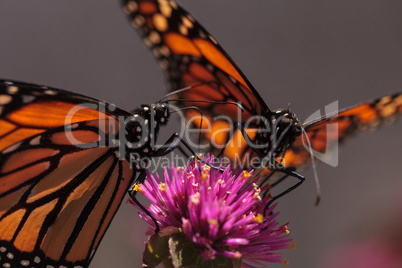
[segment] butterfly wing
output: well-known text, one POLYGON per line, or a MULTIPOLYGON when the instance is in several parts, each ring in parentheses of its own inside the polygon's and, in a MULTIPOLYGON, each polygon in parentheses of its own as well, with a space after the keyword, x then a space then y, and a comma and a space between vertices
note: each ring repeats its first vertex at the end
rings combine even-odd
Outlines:
POLYGON ((3 132, 0 138, 0 143, 3 147, 0 151, 0 262, 5 267, 43 266, 47 265, 72 267, 77 266, 87 267, 102 237, 135 175, 127 161, 120 161, 117 148, 107 143, 119 134, 119 121, 114 118, 126 112, 112 113, 109 109, 104 112, 87 107, 101 102, 80 95, 54 89, 42 89, 38 86, 23 83, 2 81, 0 89, 1 112, 0 119, 0 128, 3 132), (73 108, 76 114, 68 114, 73 108))
MULTIPOLYGON (((393 121, 396 117, 402 113, 402 93, 389 95, 343 110, 335 114, 330 114, 303 124, 303 126, 309 138, 311 144, 311 148, 314 152, 325 153, 333 147, 337 142, 342 142, 347 138, 360 131, 370 128, 374 128, 386 121, 393 121)), ((310 159, 310 155, 306 139, 303 135, 298 137, 285 154, 284 161, 285 166, 290 167, 295 167, 305 165, 310 159)))
MULTIPOLYGON (((206 141, 201 143, 201 148, 212 144, 208 151, 216 154, 224 147, 224 155, 236 163, 242 163, 246 166, 250 166, 254 159, 261 158, 245 139, 241 131, 233 128, 233 123, 239 122, 244 123, 252 117, 260 115, 270 120, 273 113, 269 109, 258 93, 236 65, 218 43, 191 15, 172 0, 123 0, 124 11, 128 15, 133 26, 137 28, 145 43, 150 48, 164 70, 169 82, 169 89, 173 91, 188 87, 193 88, 178 92, 178 99, 202 101, 200 102, 178 102, 182 107, 195 106, 201 110, 202 116, 195 110, 186 110, 185 115, 197 128, 201 128, 201 136, 206 141), (216 102, 241 102, 245 111, 238 116, 239 111, 236 106, 229 104, 220 104, 216 102), (226 117, 230 120, 213 120, 218 116, 226 117)), ((335 141, 350 135, 365 126, 372 124, 363 118, 378 108, 374 101, 343 111, 338 114, 318 119, 304 125, 312 143, 313 151, 322 152, 335 141), (339 123, 339 130, 334 133, 327 133, 327 127, 334 123, 339 123), (327 136, 331 136, 327 141, 327 136)), ((299 136, 286 152, 285 159, 285 165, 289 167, 302 165, 309 160, 310 156, 304 145, 302 136, 299 136)), ((256 128, 251 127, 245 129, 252 143, 256 144, 255 134, 256 128)), ((380 120, 390 118, 379 114, 376 119, 380 120)), ((390 96, 393 100, 398 98, 390 96)))
MULTIPOLYGON (((202 140, 199 148, 207 148, 216 155, 225 147, 224 155, 234 162, 248 162, 250 148, 240 131, 232 124, 238 122, 244 123, 255 115, 262 115, 269 119, 271 115, 269 108, 248 80, 234 62, 211 35, 186 11, 173 0, 123 0, 124 11, 128 15, 132 25, 137 28, 145 43, 152 51, 167 76, 169 90, 176 91, 188 87, 192 89, 177 92, 178 104, 181 108, 190 106, 198 108, 184 110, 185 116, 194 127, 194 132, 201 135, 202 140), (243 111, 228 102, 241 103, 243 111), (198 102, 190 102, 194 99, 198 102), (202 129, 200 133, 197 129, 202 129)), ((256 130, 251 128, 245 131, 252 133, 256 130)), ((193 142, 198 145, 198 139, 193 142)))
MULTIPOLYGON (((205 101, 234 102, 241 102, 245 110, 242 114, 244 120, 253 115, 270 111, 258 93, 236 65, 211 35, 186 11, 173 0, 123 0, 124 11, 128 15, 133 26, 138 29, 146 45, 150 47, 165 73, 169 82, 169 89, 172 91, 191 86, 195 87, 177 94, 180 99, 205 101)), ((201 109, 203 113, 209 116, 225 115, 235 119, 239 108, 233 105, 224 104, 216 105, 212 103, 186 102, 183 106, 195 105, 201 109)))
POLYGON ((0 80, 0 151, 5 148, 22 140, 43 132, 49 129, 78 122, 109 118, 113 118, 117 119, 118 115, 123 116, 129 116, 130 114, 111 105, 92 98, 62 90, 39 85, 30 84, 21 82, 0 80))

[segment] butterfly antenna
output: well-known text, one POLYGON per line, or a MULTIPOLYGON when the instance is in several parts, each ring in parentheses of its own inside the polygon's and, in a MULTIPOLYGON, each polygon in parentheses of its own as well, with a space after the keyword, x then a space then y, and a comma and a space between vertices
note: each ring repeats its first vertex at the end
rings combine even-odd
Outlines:
POLYGON ((177 101, 184 102, 192 102, 203 103, 220 104, 228 104, 237 106, 237 108, 239 108, 241 112, 244 112, 244 108, 243 107, 240 103, 225 101, 218 101, 210 100, 212 101, 201 100, 183 99, 170 99, 165 101, 166 103, 169 102, 177 101))
POLYGON ((213 84, 213 83, 217 84, 217 82, 216 81, 212 81, 210 82, 205 82, 198 84, 190 86, 185 87, 180 89, 175 90, 166 94, 159 102, 163 102, 166 99, 173 95, 175 95, 192 89, 195 88, 208 84, 213 84))
POLYGON ((189 87, 184 87, 184 88, 173 91, 168 93, 159 100, 159 102, 163 102, 163 101, 171 96, 178 94, 182 92, 184 92, 193 88, 195 87, 193 86, 187 86, 189 87))
POLYGON ((316 186, 316 190, 317 194, 315 205, 317 206, 320 202, 321 198, 321 189, 317 172, 317 170, 314 157, 313 154, 313 152, 310 140, 304 128, 302 126, 301 131, 302 129, 303 134, 306 138, 312 163, 313 172, 316 186))

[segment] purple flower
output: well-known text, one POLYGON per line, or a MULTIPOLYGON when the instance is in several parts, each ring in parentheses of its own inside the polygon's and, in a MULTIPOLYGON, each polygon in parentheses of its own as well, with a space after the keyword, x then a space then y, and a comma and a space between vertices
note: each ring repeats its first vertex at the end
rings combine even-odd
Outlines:
MULTIPOLYGON (((293 247, 286 224, 279 226, 275 219, 279 212, 269 216, 263 217, 264 207, 273 198, 269 195, 262 199, 260 195, 261 189, 253 182, 249 182, 252 172, 243 171, 240 175, 234 176, 229 167, 223 172, 217 171, 205 164, 193 161, 186 170, 184 167, 175 168, 172 163, 170 175, 165 167, 164 182, 157 176, 147 175, 148 180, 141 184, 136 186, 136 190, 143 194, 152 202, 148 209, 157 221, 161 229, 168 227, 177 227, 193 245, 201 257, 206 260, 212 260, 218 257, 237 259, 241 259, 243 267, 264 267, 264 262, 287 262, 282 260, 281 253, 275 251, 293 247)), ((151 225, 149 234, 154 232, 155 226, 151 218, 142 211, 138 215, 151 225)), ((267 210, 266 216, 274 209, 275 204, 267 210)), ((212 163, 214 158, 208 158, 207 162, 212 163)))

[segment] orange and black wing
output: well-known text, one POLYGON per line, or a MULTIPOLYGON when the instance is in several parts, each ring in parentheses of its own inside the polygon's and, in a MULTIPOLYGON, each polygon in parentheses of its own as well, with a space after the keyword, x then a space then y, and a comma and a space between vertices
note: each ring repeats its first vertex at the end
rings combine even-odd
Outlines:
MULTIPOLYGON (((391 122, 397 118, 402 112, 402 93, 389 95, 346 109, 342 110, 335 114, 330 114, 323 117, 304 124, 303 126, 309 138, 313 152, 325 153, 333 147, 337 142, 342 142, 347 138, 360 131, 370 128, 374 128, 387 121, 391 122)), ((285 166, 290 167, 295 167, 305 165, 310 159, 310 155, 306 138, 302 135, 297 138, 287 151, 285 155, 284 162, 285 166)))
POLYGON ((236 65, 211 35, 186 11, 173 0, 123 0, 124 11, 128 15, 133 26, 137 28, 145 43, 152 51, 166 75, 169 82, 169 90, 173 91, 192 86, 192 89, 183 91, 177 95, 179 99, 204 101, 206 102, 181 102, 183 106, 195 105, 201 109, 204 114, 213 117, 219 115, 229 116, 232 120, 237 120, 238 109, 235 105, 210 103, 207 102, 240 102, 245 110, 241 114, 242 120, 246 121, 251 116, 268 112, 269 109, 258 93, 236 65))
POLYGON ((119 122, 112 113, 89 108, 93 104, 100 104, 97 100, 55 89, 43 89, 39 86, 15 82, 1 82, 0 84, 0 128, 2 132, 0 139, 2 146, 0 154, 0 264, 5 267, 82 267, 87 267, 101 240, 135 175, 127 161, 121 161, 117 148, 106 143, 118 135, 119 122))
MULTIPOLYGON (((202 141, 200 147, 208 149, 216 154, 225 147, 224 155, 233 161, 237 161, 238 156, 242 159, 249 156, 248 151, 252 151, 240 131, 232 124, 238 122, 243 123, 256 115, 261 115, 267 118, 271 118, 271 112, 264 101, 245 76, 233 61, 212 36, 185 10, 173 0, 123 0, 124 11, 129 17, 131 23, 138 31, 146 44, 152 51, 168 79, 168 86, 170 91, 176 91, 188 87, 192 88, 177 92, 178 105, 182 107, 195 106, 202 112, 190 109, 184 111, 186 118, 192 123, 195 129, 202 128, 202 141), (228 102, 240 103, 245 111, 241 111, 238 107, 228 102)), ((250 135, 255 132, 255 129, 249 129, 250 135)))
POLYGON ((130 114, 111 105, 92 98, 62 90, 44 86, 25 83, 21 82, 0 80, 0 151, 11 145, 15 144, 25 139, 50 129, 78 122, 103 119, 117 118, 119 115, 124 116, 129 116, 130 114))

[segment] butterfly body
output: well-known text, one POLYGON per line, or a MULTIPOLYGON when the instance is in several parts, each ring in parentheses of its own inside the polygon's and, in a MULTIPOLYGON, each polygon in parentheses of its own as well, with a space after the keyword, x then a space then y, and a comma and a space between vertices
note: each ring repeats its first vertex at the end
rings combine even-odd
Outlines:
POLYGON ((121 110, 112 105, 80 95, 57 89, 13 81, 0 81, 0 264, 5 267, 44 267, 48 265, 56 267, 87 267, 91 260, 103 236, 127 191, 136 179, 138 174, 144 172, 147 162, 157 151, 153 146, 160 127, 166 124, 170 114, 164 103, 151 106, 144 105, 130 113, 121 110))

